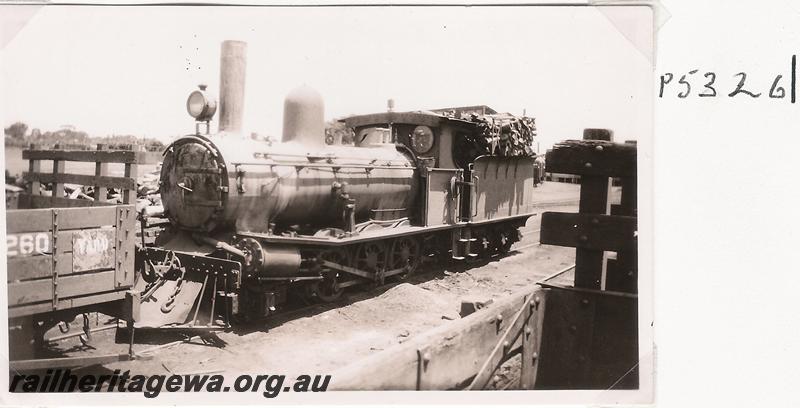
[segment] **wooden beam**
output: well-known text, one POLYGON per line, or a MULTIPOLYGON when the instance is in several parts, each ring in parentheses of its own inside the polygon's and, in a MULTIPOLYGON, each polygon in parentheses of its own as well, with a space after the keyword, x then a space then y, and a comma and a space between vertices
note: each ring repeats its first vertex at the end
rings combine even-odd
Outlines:
POLYGON ((64 173, 34 173, 26 172, 22 175, 25 181, 37 181, 41 183, 67 183, 78 184, 86 186, 99 186, 105 188, 132 189, 136 189, 136 180, 129 177, 122 177, 104 176, 64 173))
POLYGON ((552 173, 562 173, 580 175, 590 175, 610 177, 624 177, 633 174, 636 170, 636 146, 629 144, 619 144, 603 141, 581 141, 571 140, 557 145, 546 154, 546 171, 552 173))
MULTIPOLYGON (((29 232, 43 232, 51 230, 52 226, 52 209, 27 209, 25 210, 13 210, 7 211, 6 218, 6 233, 10 234, 14 233, 29 232)), ((20 195, 21 198, 28 195, 20 195)))
POLYGON ((49 279, 42 279, 40 280, 28 281, 24 282, 8 283, 8 302, 9 308, 22 304, 39 302, 52 299, 53 282, 49 279))
POLYGON ((98 207, 113 206, 117 203, 95 201, 76 199, 71 199, 64 197, 55 197, 36 195, 20 194, 19 198, 20 208, 37 209, 62 208, 89 207, 98 207))
MULTIPOLYGON (((116 290, 116 291, 64 299, 59 298, 57 310, 63 310, 87 306, 93 306, 121 300, 125 298, 126 290, 116 290)), ((28 316, 35 314, 50 312, 54 310, 51 302, 48 301, 43 303, 28 304, 19 306, 9 306, 8 310, 9 314, 9 318, 28 316)), ((104 314, 114 315, 120 308, 111 307, 105 309, 104 314)))
MULTIPOLYGON (((59 277, 58 282, 59 298, 65 298, 88 295, 115 290, 116 288, 114 276, 114 270, 106 270, 97 272, 59 277)), ((8 283, 8 301, 9 307, 24 304, 39 302, 52 299, 53 281, 49 278, 29 281, 8 283)), ((71 263, 67 266, 71 269, 71 263)))
MULTIPOLYGON (((29 280, 52 276, 53 272, 52 263, 52 255, 41 255, 37 256, 16 257, 7 259, 7 281, 11 282, 29 280)), ((56 271, 59 277, 80 273, 90 272, 88 270, 74 272, 73 267, 72 252, 66 252, 57 254, 56 271)), ((97 268, 98 270, 103 268, 97 268)))
POLYGON ((547 296, 547 312, 544 316, 544 325, 541 334, 540 356, 537 369, 536 388, 565 390, 586 389, 635 389, 638 385, 638 360, 637 297, 618 296, 598 291, 593 293, 568 290, 552 289, 547 296))
POLYGON ((23 150, 23 159, 30 160, 56 160, 86 162, 121 163, 137 163, 144 158, 144 152, 122 150, 114 151, 79 151, 55 149, 53 150, 23 150))
POLYGON ((468 387, 471 390, 485 389, 497 368, 504 361, 504 357, 509 354, 511 346, 523 332, 523 328, 529 327, 528 323, 533 313, 529 304, 532 301, 531 296, 526 296, 523 301, 521 306, 511 323, 505 330, 503 335, 495 345, 489 356, 479 370, 477 374, 468 387))
MULTIPOLYGON (((59 208, 60 218, 59 229, 64 230, 94 228, 105 226, 114 226, 116 222, 116 210, 120 208, 135 212, 135 205, 113 205, 107 203, 100 207, 89 207, 59 208)), ((52 230, 52 208, 45 209, 13 210, 7 213, 7 233, 34 232, 44 232, 52 230)), ((69 201, 89 203, 91 201, 65 199, 69 201)))
POLYGON ((115 280, 115 272, 113 269, 104 271, 74 275, 64 277, 59 279, 59 285, 60 297, 66 298, 110 291, 116 289, 115 280))
MULTIPOLYGON (((92 228, 104 226, 111 226, 115 225, 116 210, 120 206, 103 206, 93 208, 83 207, 64 209, 59 209, 59 229, 63 230, 81 228, 92 228)), ((71 200, 75 202, 80 200, 71 200)))
POLYGON ((636 249, 637 241, 635 234, 637 230, 637 217, 574 213, 552 212, 546 212, 542 214, 540 242, 545 244, 605 251, 615 251, 636 249))
MULTIPOLYGON (((31 280, 46 277, 51 277, 53 274, 52 255, 41 255, 37 256, 31 256, 7 258, 7 280, 9 283, 19 281, 31 280)), ((64 276, 73 274, 72 257, 72 253, 63 253, 57 255, 56 268, 59 276, 64 276)))

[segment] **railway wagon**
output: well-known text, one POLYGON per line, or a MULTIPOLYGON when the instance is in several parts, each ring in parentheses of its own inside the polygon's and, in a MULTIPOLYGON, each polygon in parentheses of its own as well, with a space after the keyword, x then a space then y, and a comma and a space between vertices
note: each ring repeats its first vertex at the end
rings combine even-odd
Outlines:
POLYGON ((426 257, 435 256, 460 260, 505 252, 520 238, 518 230, 534 212, 533 201, 535 156, 529 147, 536 130, 532 119, 505 114, 480 115, 449 109, 435 111, 385 112, 343 119, 354 135, 354 145, 344 145, 325 135, 324 104, 320 95, 308 87, 297 88, 285 98, 282 142, 268 142, 241 135, 246 44, 230 40, 222 44, 219 132, 208 131, 218 103, 204 86, 190 94, 186 108, 196 121, 195 133, 176 139, 164 152, 160 189, 165 216, 172 226, 151 245, 140 250, 137 264, 141 266, 142 328, 168 325, 215 326, 220 316, 227 323, 231 316, 263 317, 294 292, 318 301, 335 301, 349 287, 412 274, 426 257))
MULTIPOLYGON (((61 322, 70 322, 83 313, 100 312, 132 322, 138 305, 133 292, 136 227, 135 190, 135 173, 139 155, 133 151, 73 151, 56 148, 44 150, 32 146, 22 154, 29 162, 29 170, 24 176, 29 185, 27 191, 18 197, 16 208, 7 210, 6 219, 9 332, 12 366, 17 369, 44 366, 52 362, 45 359, 32 361, 43 348, 45 332, 61 322), (73 183, 93 186, 96 197, 107 197, 108 189, 118 189, 122 201, 73 199, 64 196, 65 188, 73 183), (68 173, 65 166, 68 161, 95 162, 96 173, 91 175, 68 173), (108 165, 124 167, 124 177, 109 176, 108 165), (52 162, 52 172, 42 171, 42 162, 52 162), (50 190, 43 189, 45 185, 51 186, 50 190)), ((84 318, 84 340, 89 336, 88 319, 84 318)), ((121 356, 103 356, 108 361, 121 356)))

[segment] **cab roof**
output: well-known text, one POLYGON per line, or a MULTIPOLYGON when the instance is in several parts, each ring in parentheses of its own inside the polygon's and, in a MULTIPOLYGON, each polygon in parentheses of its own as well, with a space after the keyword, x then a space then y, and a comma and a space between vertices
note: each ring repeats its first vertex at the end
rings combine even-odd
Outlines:
POLYGON ((387 112, 352 116, 339 120, 344 122, 347 126, 353 128, 371 125, 392 123, 393 124, 411 124, 438 127, 444 122, 451 121, 466 123, 470 122, 448 117, 440 114, 429 111, 415 111, 411 112, 387 112))

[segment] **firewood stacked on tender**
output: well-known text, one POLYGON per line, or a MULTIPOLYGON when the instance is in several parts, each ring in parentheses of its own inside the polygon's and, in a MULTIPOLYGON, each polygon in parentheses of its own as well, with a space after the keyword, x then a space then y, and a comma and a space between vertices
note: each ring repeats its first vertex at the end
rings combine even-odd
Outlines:
MULTIPOLYGON (((516 116, 508 113, 486 114, 465 113, 460 115, 459 119, 468 121, 478 125, 479 133, 465 133, 463 139, 465 146, 461 149, 472 152, 473 158, 482 155, 507 156, 518 156, 535 157, 536 153, 532 148, 534 139, 537 135, 536 130, 535 118, 524 116, 516 116)), ((456 117, 456 112, 443 112, 446 117, 456 117)))

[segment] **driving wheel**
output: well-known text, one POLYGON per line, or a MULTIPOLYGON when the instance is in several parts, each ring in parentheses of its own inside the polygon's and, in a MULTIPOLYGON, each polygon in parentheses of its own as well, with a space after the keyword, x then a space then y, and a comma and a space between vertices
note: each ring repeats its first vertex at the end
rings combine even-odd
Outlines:
POLYGON ((421 250, 419 242, 415 239, 410 237, 404 237, 396 239, 392 244, 392 247, 389 253, 389 264, 387 269, 393 270, 405 268, 406 271, 396 276, 404 279, 413 274, 418 268, 421 262, 421 250))
MULTIPOLYGON (((322 273, 323 279, 315 282, 311 286, 311 290, 313 294, 319 301, 328 303, 338 300, 344 292, 344 288, 339 288, 341 272, 325 268, 324 272, 322 273)), ((331 249, 323 251, 319 256, 323 260, 346 266, 350 264, 348 255, 344 249, 331 249)))

